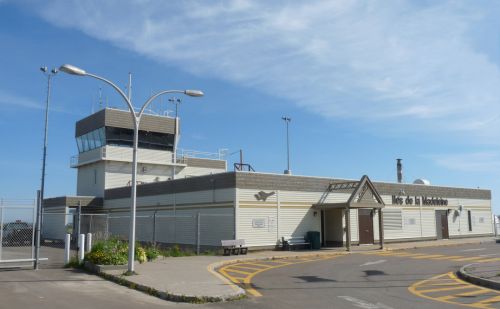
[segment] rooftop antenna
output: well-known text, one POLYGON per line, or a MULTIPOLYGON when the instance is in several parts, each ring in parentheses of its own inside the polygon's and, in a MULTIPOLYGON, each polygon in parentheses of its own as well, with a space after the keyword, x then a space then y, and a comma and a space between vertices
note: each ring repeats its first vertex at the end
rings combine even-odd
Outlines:
POLYGON ((291 122, 291 118, 287 116, 283 116, 282 119, 286 124, 286 136, 287 154, 287 168, 284 172, 284 174, 290 175, 291 174, 290 165, 290 157, 289 138, 289 123, 291 122))
POLYGON ((103 105, 102 94, 102 89, 103 88, 99 87, 99 100, 98 98, 99 109, 101 109, 103 105))
POLYGON ((128 97, 129 101, 131 101, 132 89, 132 74, 133 73, 129 72, 129 76, 128 91, 128 97))

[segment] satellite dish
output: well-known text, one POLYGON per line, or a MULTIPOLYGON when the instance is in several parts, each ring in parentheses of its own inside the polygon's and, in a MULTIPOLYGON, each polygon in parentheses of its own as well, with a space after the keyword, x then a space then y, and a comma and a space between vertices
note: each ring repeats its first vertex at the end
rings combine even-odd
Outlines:
POLYGON ((430 181, 426 179, 417 179, 412 183, 415 184, 426 185, 430 185, 430 181))

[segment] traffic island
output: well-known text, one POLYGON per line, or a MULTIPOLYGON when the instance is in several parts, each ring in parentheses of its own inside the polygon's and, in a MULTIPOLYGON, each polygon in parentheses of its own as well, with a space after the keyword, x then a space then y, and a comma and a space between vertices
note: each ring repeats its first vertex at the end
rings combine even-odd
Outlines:
POLYGON ((457 273, 458 277, 468 282, 484 287, 497 290, 500 290, 500 265, 499 261, 494 263, 474 264, 470 264, 462 267, 457 273))

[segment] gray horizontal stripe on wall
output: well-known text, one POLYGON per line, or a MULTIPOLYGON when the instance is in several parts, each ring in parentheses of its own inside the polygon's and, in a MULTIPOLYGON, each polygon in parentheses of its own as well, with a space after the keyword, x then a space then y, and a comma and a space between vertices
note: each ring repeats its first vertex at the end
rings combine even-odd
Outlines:
MULTIPOLYGON (((134 127, 130 112, 127 110, 122 110, 106 108, 81 120, 76 123, 75 137, 77 137, 104 126, 131 129, 135 128, 134 127)), ((146 114, 141 117, 140 130, 152 132, 175 134, 175 121, 173 118, 148 115, 146 114)))
MULTIPOLYGON (((289 191, 324 192, 328 187, 330 183, 351 182, 353 180, 333 179, 301 176, 281 175, 253 173, 237 173, 236 180, 237 188, 248 189, 282 190, 289 191)), ((451 198, 486 199, 491 199, 491 190, 446 187, 419 185, 390 183, 372 182, 380 195, 398 195, 401 190, 404 190, 406 196, 421 196, 451 198)), ((333 192, 346 193, 352 193, 352 189, 346 190, 337 190, 333 192)))
MULTIPOLYGON (((235 172, 229 172, 227 173, 223 173, 187 178, 173 180, 139 185, 137 187, 137 197, 156 195, 179 193, 231 188, 235 187, 235 172)), ((131 193, 131 187, 122 187, 120 188, 109 189, 105 191, 105 199, 117 199, 130 197, 131 193)))
MULTIPOLYGON (((330 183, 353 182, 351 180, 285 175, 253 173, 247 172, 227 172, 210 175, 153 183, 138 186, 138 196, 145 196, 186 192, 190 192, 217 189, 230 188, 268 190, 301 191, 308 192, 325 192, 330 183)), ((404 190, 406 196, 420 196, 450 198, 459 198, 491 200, 491 190, 446 187, 419 185, 390 183, 372 182, 380 195, 398 195, 401 190, 404 190)), ((130 196, 130 187, 114 188, 105 191, 105 199, 110 199, 125 198, 130 196)), ((337 190, 333 193, 352 193, 352 189, 345 190, 337 190)))

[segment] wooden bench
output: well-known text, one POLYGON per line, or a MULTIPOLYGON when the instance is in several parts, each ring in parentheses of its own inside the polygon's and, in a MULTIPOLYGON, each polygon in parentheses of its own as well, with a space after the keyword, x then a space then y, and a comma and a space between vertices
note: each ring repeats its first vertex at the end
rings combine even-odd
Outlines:
POLYGON ((245 246, 245 240, 243 239, 239 239, 237 240, 221 240, 221 245, 224 251, 223 255, 226 256, 232 255, 230 254, 237 255, 241 254, 243 255, 247 254, 249 248, 245 246))
POLYGON ((281 244, 283 250, 291 250, 294 248, 300 247, 302 246, 306 247, 306 246, 310 249, 312 249, 312 244, 307 240, 303 237, 282 237, 281 244))

